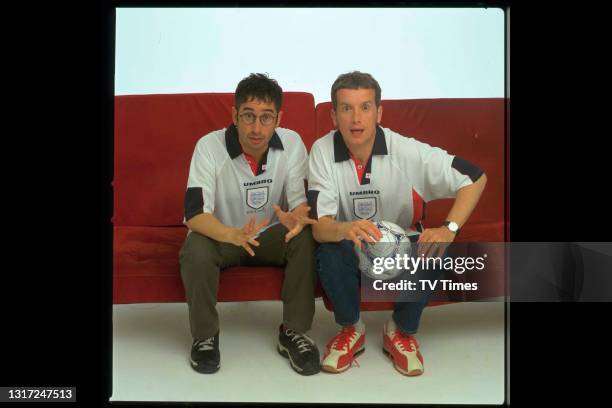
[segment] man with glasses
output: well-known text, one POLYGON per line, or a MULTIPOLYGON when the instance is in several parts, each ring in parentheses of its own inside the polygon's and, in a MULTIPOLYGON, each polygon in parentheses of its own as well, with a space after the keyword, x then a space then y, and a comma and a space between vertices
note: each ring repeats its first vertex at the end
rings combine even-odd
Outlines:
MULTIPOLYGON (((193 338, 190 360, 193 369, 201 373, 215 373, 220 367, 219 338, 219 322, 216 307, 217 293, 220 271, 231 266, 284 266, 284 277, 281 296, 283 303, 283 321, 280 326, 277 348, 280 354, 289 359, 290 365, 298 374, 311 375, 320 371, 319 352, 313 340, 304 333, 310 329, 314 313, 314 292, 317 277, 314 265, 315 244, 309 225, 317 222, 308 218, 308 208, 304 188, 304 181, 307 177, 308 159, 307 152, 300 136, 294 131, 278 127, 281 119, 282 90, 276 81, 262 74, 252 74, 238 84, 232 109, 232 124, 226 128, 209 133, 197 142, 191 162, 185 200, 185 223, 190 230, 180 253, 181 274, 187 298, 191 333, 193 338)), ((248 358, 248 353, 239 353, 234 358, 248 358)), ((245 339, 245 350, 250 349, 249 341, 245 339)))

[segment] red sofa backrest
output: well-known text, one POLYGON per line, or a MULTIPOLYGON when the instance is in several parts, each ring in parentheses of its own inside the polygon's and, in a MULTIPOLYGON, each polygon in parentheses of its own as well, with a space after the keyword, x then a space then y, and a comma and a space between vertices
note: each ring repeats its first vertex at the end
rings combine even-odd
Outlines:
MULTIPOLYGON (((499 223, 496 233, 487 232, 487 236, 482 236, 479 240, 503 241, 504 199, 504 98, 484 98, 482 99, 429 99, 407 100, 381 100, 383 108, 381 125, 401 134, 444 149, 469 161, 483 169, 487 176, 488 182, 484 193, 469 221, 470 225, 479 224, 499 223)), ((436 200, 427 204, 425 226, 439 226, 448 213, 452 204, 452 200, 436 200)), ((317 138, 326 134, 334 128, 330 115, 331 101, 316 105, 316 132, 317 138)))
MULTIPOLYGON (((201 93, 196 94, 135 95, 115 97, 115 117, 114 196, 113 225, 136 226, 182 226, 184 193, 186 188, 190 161, 197 141, 209 132, 226 127, 231 123, 231 111, 234 93, 201 93)), ((315 139, 315 122, 314 99, 312 94, 301 92, 285 92, 282 109, 283 115, 280 126, 294 130, 301 135, 308 150, 315 139)))

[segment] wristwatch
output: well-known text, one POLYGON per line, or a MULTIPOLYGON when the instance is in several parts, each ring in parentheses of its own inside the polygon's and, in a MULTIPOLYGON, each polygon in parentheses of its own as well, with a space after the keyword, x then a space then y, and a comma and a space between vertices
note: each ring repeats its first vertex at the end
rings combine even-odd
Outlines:
POLYGON ((459 227, 458 224, 452 221, 450 221, 446 220, 445 222, 444 220, 444 225, 452 232, 456 235, 457 235, 459 231, 459 227))

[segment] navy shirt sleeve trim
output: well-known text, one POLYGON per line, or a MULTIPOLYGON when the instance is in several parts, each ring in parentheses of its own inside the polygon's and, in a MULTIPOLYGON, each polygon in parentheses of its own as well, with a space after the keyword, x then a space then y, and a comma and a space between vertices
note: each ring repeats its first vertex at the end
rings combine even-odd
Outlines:
POLYGON ((484 172, 478 167, 474 165, 468 161, 458 156, 455 156, 452 163, 452 168, 460 172, 461 174, 466 175, 473 181, 471 182, 476 182, 480 178, 484 172))
POLYGON ((310 208, 309 214, 309 218, 316 220, 318 220, 317 202, 320 191, 316 190, 309 190, 307 193, 307 197, 308 205, 310 208))
POLYGON ((184 206, 185 216, 185 220, 188 221, 192 218, 199 214, 203 213, 204 202, 203 197, 203 192, 201 187, 189 187, 185 194, 184 206))

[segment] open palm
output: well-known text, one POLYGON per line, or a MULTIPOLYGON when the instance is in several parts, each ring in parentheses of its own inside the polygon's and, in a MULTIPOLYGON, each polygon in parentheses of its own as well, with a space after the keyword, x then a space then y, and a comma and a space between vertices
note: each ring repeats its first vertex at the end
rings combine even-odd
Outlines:
POLYGON ((285 242, 287 242, 302 231, 305 225, 310 224, 317 224, 316 220, 307 217, 310 207, 303 205, 298 207, 290 212, 285 212, 277 205, 273 205, 273 208, 281 224, 289 230, 285 237, 285 242))

